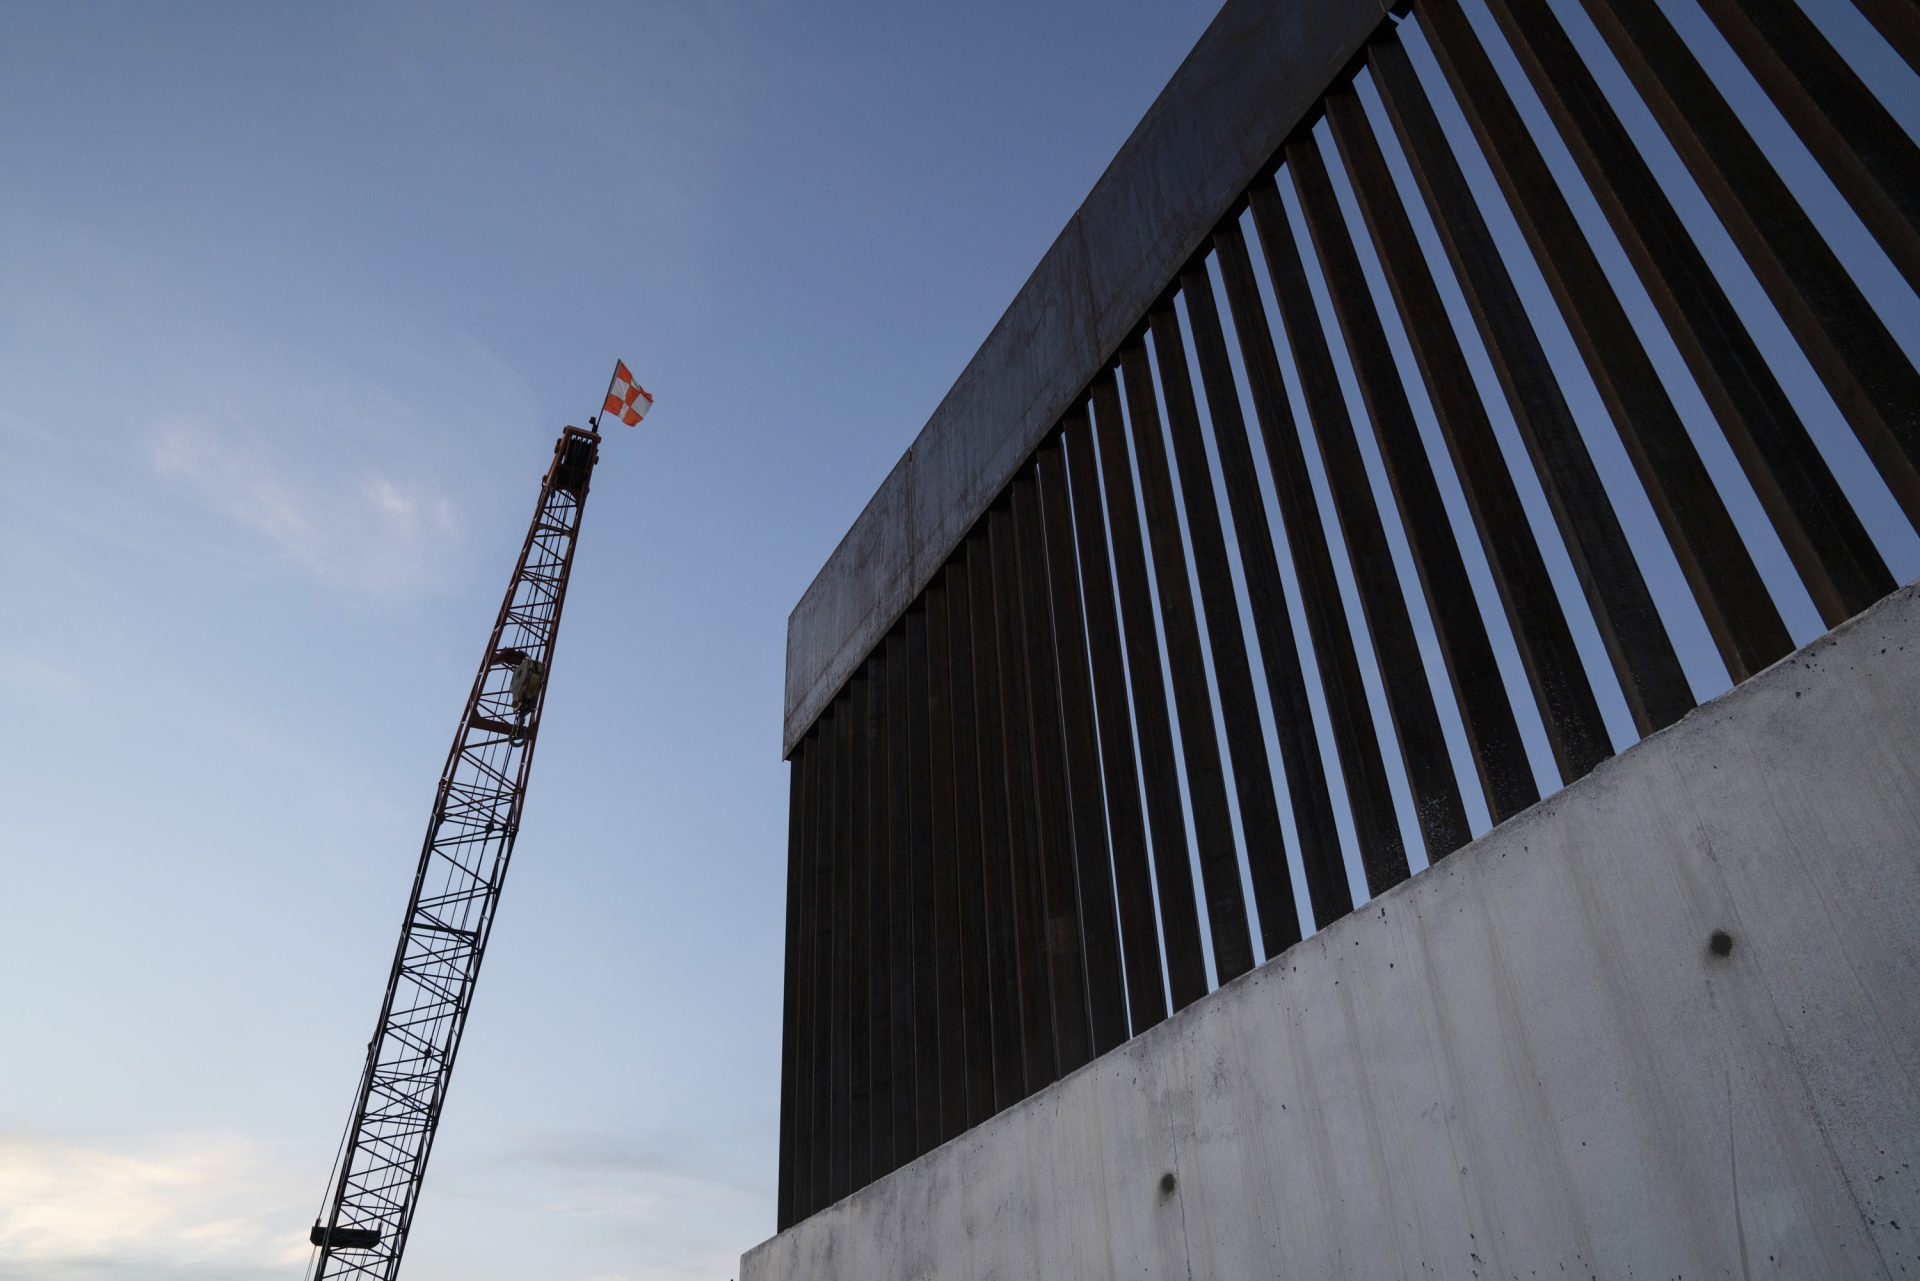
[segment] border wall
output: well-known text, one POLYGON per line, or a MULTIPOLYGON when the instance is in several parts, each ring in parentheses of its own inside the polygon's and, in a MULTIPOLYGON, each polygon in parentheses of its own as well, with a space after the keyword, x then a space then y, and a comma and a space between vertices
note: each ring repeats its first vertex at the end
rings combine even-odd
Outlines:
POLYGON ((1920 591, 1909 588, 1289 951, 1026 1101, 745 1254, 740 1279, 1093 1278, 1890 1278, 1920 1275, 1920 703, 1920 591))

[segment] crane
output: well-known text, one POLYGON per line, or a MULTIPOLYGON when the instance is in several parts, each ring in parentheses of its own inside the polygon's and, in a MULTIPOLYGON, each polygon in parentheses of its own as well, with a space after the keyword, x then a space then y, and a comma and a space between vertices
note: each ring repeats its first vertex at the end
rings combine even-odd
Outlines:
POLYGON ((320 1215, 311 1230, 311 1281, 329 1277, 396 1278, 519 826, 572 562, 606 413, 636 426, 653 401, 618 361, 601 414, 588 419, 594 430, 564 426, 540 486, 538 502, 440 776, 417 870, 377 1022, 320 1215))

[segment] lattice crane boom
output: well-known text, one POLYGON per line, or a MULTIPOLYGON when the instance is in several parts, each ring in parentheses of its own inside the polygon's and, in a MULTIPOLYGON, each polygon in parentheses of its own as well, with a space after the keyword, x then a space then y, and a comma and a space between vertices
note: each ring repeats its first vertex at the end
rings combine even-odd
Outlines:
POLYGON ((558 438, 535 511, 441 775, 389 980, 324 1212, 311 1231, 313 1281, 328 1277, 396 1277, 518 829, 576 543, 600 440, 598 432, 567 426, 558 438))

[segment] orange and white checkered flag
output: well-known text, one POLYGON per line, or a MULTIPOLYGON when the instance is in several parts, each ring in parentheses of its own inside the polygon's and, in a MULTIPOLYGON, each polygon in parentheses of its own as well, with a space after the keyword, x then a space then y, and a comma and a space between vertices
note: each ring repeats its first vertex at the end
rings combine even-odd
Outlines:
POLYGON ((615 372, 604 407, 606 412, 620 414, 623 422, 630 426, 638 425, 652 407, 654 397, 636 382, 625 363, 617 360, 615 372))

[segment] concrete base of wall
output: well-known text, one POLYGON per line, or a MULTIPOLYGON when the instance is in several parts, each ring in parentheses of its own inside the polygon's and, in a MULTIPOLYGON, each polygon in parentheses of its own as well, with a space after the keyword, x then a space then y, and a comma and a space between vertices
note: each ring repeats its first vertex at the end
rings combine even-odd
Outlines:
POLYGON ((1920 1278, 1920 593, 1911 587, 1285 954, 1027 1101, 746 1253, 740 1281, 1079 1278, 1920 1278))

